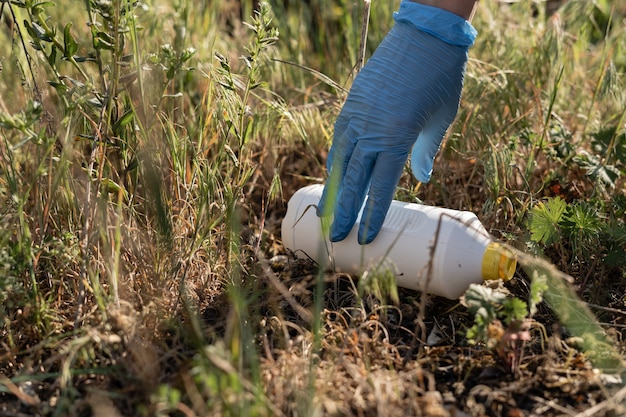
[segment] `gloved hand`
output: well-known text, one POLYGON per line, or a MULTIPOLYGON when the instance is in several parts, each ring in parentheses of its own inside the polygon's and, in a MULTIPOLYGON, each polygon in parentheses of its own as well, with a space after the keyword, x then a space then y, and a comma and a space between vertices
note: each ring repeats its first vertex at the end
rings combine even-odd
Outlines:
POLYGON ((421 182, 428 182, 431 175, 433 162, 447 129, 455 117, 458 109, 469 48, 474 42, 477 33, 468 21, 454 14, 437 8, 403 0, 398 11, 394 16, 396 23, 356 78, 335 125, 334 138, 327 161, 329 176, 320 203, 323 216, 335 214, 330 230, 330 241, 342 241, 351 231, 369 188, 369 194, 360 223, 358 238, 360 244, 370 243, 377 235, 383 223, 408 156, 412 148, 411 166, 414 177, 421 182))

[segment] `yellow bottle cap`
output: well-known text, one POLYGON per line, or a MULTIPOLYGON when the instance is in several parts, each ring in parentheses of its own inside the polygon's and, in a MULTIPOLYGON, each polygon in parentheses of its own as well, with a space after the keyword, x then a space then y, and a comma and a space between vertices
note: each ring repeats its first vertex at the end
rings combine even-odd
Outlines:
POLYGON ((497 242, 491 242, 488 245, 483 256, 482 265, 482 275, 484 280, 494 280, 501 279, 506 281, 511 279, 514 274, 517 262, 513 254, 497 242))

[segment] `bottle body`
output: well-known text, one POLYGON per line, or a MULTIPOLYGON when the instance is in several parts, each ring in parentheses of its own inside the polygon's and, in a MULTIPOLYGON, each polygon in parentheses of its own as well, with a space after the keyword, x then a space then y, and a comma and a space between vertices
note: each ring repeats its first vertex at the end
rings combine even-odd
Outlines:
POLYGON ((459 298, 472 283, 479 283, 486 279, 510 279, 514 271, 515 261, 489 235, 474 213, 416 204, 393 201, 378 236, 371 244, 361 245, 357 243, 357 232, 360 213, 355 225, 347 238, 340 242, 331 243, 322 228, 322 218, 318 216, 317 208, 323 189, 323 185, 311 185, 298 190, 289 201, 287 213, 282 224, 282 237, 284 246, 299 257, 309 257, 321 264, 331 265, 344 272, 358 274, 384 260, 390 261, 395 267, 397 286, 424 291, 451 299, 459 298))

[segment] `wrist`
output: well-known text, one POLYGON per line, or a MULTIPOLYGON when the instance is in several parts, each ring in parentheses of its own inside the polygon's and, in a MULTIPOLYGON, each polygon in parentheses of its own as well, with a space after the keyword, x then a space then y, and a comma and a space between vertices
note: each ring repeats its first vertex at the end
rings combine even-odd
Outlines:
POLYGON ((457 15, 471 22, 471 20, 475 11, 478 0, 410 0, 413 2, 421 4, 439 8, 448 11, 457 15))
POLYGON ((474 44, 477 34, 476 30, 469 21, 459 15, 438 6, 434 6, 428 5, 429 1, 402 0, 399 10, 394 15, 395 21, 409 23, 417 29, 430 34, 452 45, 464 47, 470 47, 474 44))

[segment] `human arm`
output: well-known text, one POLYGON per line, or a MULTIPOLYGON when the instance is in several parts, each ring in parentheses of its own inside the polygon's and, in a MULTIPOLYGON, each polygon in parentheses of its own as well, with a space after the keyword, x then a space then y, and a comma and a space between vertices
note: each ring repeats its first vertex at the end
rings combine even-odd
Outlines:
MULTIPOLYGON (((358 234, 358 243, 369 244, 379 232, 411 149, 413 174, 421 182, 429 182, 433 162, 445 132, 456 115, 462 88, 468 50, 475 40, 476 32, 467 19, 454 12, 412 1, 404 0, 394 18, 396 23, 356 78, 335 125, 334 140, 328 157, 327 166, 330 174, 320 203, 323 215, 335 214, 330 231, 330 241, 341 241, 349 234, 367 195, 358 234)), ((470 14, 474 7, 456 11, 470 14)), ((456 4, 455 0, 439 0, 444 3, 451 2, 456 4)))

